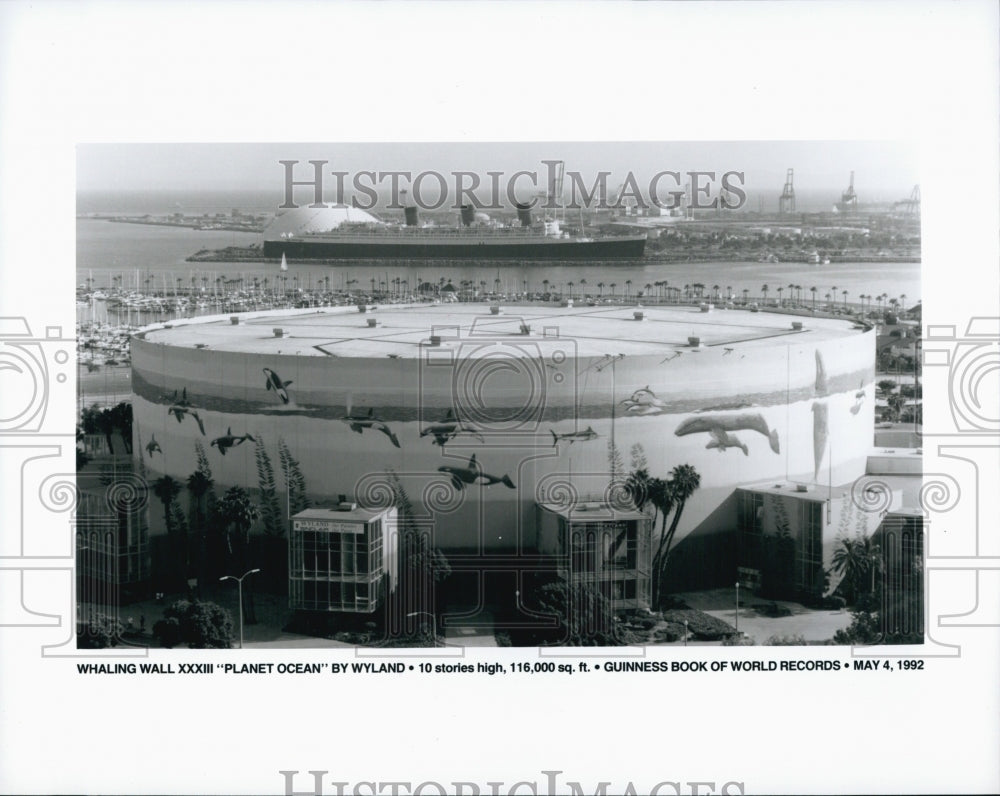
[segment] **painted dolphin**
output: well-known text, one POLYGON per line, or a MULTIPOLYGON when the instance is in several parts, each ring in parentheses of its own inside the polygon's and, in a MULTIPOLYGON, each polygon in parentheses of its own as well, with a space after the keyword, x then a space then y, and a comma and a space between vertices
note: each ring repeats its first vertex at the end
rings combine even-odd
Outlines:
POLYGON ((162 456, 162 450, 159 444, 155 439, 155 435, 151 435, 151 438, 149 442, 145 447, 148 455, 151 457, 155 452, 159 452, 162 456))
POLYGON ((560 441, 567 441, 572 444, 576 441, 589 441, 597 438, 599 436, 589 425, 585 430, 558 434, 553 430, 549 429, 553 439, 553 447, 556 447, 560 441))
POLYGON ((818 348, 815 352, 816 371, 815 386, 815 392, 818 397, 826 397, 829 393, 829 383, 822 356, 818 348))
POLYGON ((855 402, 850 409, 851 414, 856 415, 859 413, 866 397, 866 392, 864 388, 864 382, 862 379, 859 390, 855 394, 855 402))
POLYGON ((225 455, 228 449, 241 444, 245 441, 250 441, 256 443, 256 439, 248 433, 241 436, 234 436, 228 427, 226 435, 221 436, 212 440, 210 445, 218 447, 220 454, 225 455))
POLYGON ((437 471, 449 474, 452 485, 459 491, 463 490, 466 484, 480 483, 486 486, 490 486, 497 483, 501 483, 511 489, 516 489, 515 485, 507 474, 500 477, 484 472, 481 466, 476 460, 475 454, 473 454, 466 467, 451 466, 447 465, 439 467, 437 471))
POLYGON ((827 445, 829 432, 828 425, 828 408, 826 403, 814 402, 811 408, 814 416, 813 429, 814 464, 814 479, 818 479, 818 475, 821 468, 823 458, 827 445))
POLYGON ((689 417, 682 422, 675 431, 675 435, 680 436, 697 433, 708 433, 725 432, 745 430, 758 432, 768 438, 770 446, 773 452, 780 453, 779 437, 776 429, 770 429, 765 419, 759 414, 744 414, 728 415, 714 414, 689 417))
POLYGON ((278 374, 269 368, 262 369, 266 379, 266 389, 269 391, 274 390, 284 404, 288 404, 290 399, 286 387, 294 382, 290 381, 283 381, 278 374))
POLYGON ((716 428, 709 432, 713 439, 706 445, 707 449, 717 448, 720 453, 724 453, 727 448, 733 447, 741 449, 745 455, 749 455, 747 445, 734 436, 723 430, 716 428))
POLYGON ((397 437, 385 422, 374 416, 374 411, 371 407, 366 415, 358 415, 349 413, 342 418, 342 421, 348 423, 352 431, 361 435, 366 428, 378 431, 386 435, 395 447, 399 448, 401 447, 397 437))
POLYGON ((660 400, 647 384, 645 387, 634 391, 630 397, 620 402, 622 404, 628 406, 629 410, 635 407, 652 407, 661 408, 665 406, 664 402, 660 400))

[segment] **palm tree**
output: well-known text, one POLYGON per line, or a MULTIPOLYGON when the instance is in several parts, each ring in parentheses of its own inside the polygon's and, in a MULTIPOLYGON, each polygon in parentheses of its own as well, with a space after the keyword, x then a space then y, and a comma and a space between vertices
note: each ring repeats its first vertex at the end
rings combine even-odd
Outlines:
MULTIPOLYGON (((249 569, 250 545, 249 539, 252 526, 259 516, 258 507, 251 500, 246 490, 238 486, 234 486, 227 491, 216 505, 215 511, 219 524, 223 530, 231 563, 241 573, 249 569)), ((255 622, 251 578, 245 586, 244 613, 244 620, 251 624, 255 622)))
POLYGON ((766 306, 767 300, 767 295, 769 290, 769 286, 767 284, 763 284, 761 290, 763 297, 763 302, 766 306))
POLYGON ((172 549, 173 571, 168 576, 170 580, 179 584, 186 576, 186 550, 187 546, 186 529, 183 523, 183 514, 179 514, 175 509, 174 502, 181 490, 181 484, 167 474, 153 482, 152 486, 154 494, 163 504, 164 517, 167 534, 172 549))
POLYGON ((842 290, 843 301, 845 310, 847 307, 847 303, 846 299, 848 294, 848 290, 842 290))
POLYGON ((616 296, 615 295, 615 291, 616 285, 618 283, 612 282, 609 285, 611 292, 612 297, 616 296))
POLYGON ((572 280, 568 282, 569 294, 570 300, 574 299, 573 298, 573 289, 575 284, 572 280))
POLYGON ((901 312, 905 314, 905 301, 907 297, 906 293, 902 293, 900 297, 901 307, 901 312))
POLYGON ((603 297, 603 290, 604 284, 603 282, 599 282, 597 283, 599 290, 599 297, 603 297))
POLYGON ((189 476, 186 483, 187 488, 192 498, 192 505, 190 525, 197 535, 198 545, 197 552, 199 580, 199 585, 207 581, 206 569, 207 525, 208 512, 205 498, 213 487, 214 482, 210 475, 199 468, 189 476))
POLYGON ((783 298, 782 296, 784 289, 782 286, 780 286, 776 288, 776 289, 779 296, 779 306, 783 306, 783 298))
POLYGON ((653 606, 658 605, 661 591, 662 581, 668 562, 671 548, 685 503, 700 486, 700 475, 690 464, 677 465, 672 469, 668 480, 653 479, 650 489, 650 500, 662 514, 660 535, 652 563, 652 581, 654 596, 653 606), (664 532, 666 516, 673 509, 673 515, 669 529, 664 532))
POLYGON ((853 539, 844 537, 839 540, 832 559, 832 568, 835 573, 842 575, 848 600, 852 605, 857 599, 870 578, 870 593, 875 594, 875 574, 881 567, 881 552, 879 546, 873 543, 872 537, 859 534, 853 539))
POLYGON ((812 294, 813 304, 813 308, 815 311, 816 301, 817 287, 813 285, 810 289, 810 290, 812 294))
POLYGON ((170 510, 172 504, 174 500, 181 491, 181 484, 167 474, 153 482, 153 492, 163 504, 165 525, 169 533, 172 529, 172 516, 170 510))
POLYGON ((632 282, 632 280, 628 278, 625 282, 626 289, 625 292, 625 297, 628 298, 630 294, 630 290, 632 282))

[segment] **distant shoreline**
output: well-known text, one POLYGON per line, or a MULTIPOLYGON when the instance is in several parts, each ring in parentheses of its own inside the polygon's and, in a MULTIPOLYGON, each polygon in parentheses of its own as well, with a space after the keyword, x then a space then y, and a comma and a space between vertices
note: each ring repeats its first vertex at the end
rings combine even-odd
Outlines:
MULTIPOLYGON (((212 250, 203 249, 184 259, 188 262, 252 263, 280 263, 281 258, 265 256, 259 248, 226 247, 212 250)), ((679 253, 647 255, 634 261, 623 261, 623 264, 673 264, 677 263, 708 264, 712 263, 760 261, 744 252, 737 251, 723 256, 708 257, 679 253)), ((876 253, 861 253, 854 255, 830 255, 830 263, 921 263, 921 257, 910 255, 880 255, 876 253)), ((315 258, 303 259, 288 259, 290 266, 299 263, 310 265, 336 265, 344 263, 356 263, 358 258, 315 258)), ((806 260, 791 258, 784 259, 780 257, 772 262, 808 264, 806 260)), ((490 260, 478 263, 485 266, 506 262, 490 260)), ((539 265, 559 263, 553 260, 536 261, 539 265)), ((822 267, 822 263, 814 263, 818 267, 822 267)), ((422 260, 422 262, 432 262, 435 260, 422 260)), ((385 258, 371 258, 376 261, 385 258)), ((399 263, 409 262, 399 259, 399 263)), ((449 260, 441 257, 442 262, 449 260)))

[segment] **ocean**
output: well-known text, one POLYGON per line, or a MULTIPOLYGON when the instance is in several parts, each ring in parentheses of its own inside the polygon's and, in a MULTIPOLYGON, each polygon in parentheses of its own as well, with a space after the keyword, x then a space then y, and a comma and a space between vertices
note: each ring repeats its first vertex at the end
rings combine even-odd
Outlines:
MULTIPOLYGON (((723 292, 730 286, 738 297, 745 288, 751 297, 760 297, 763 284, 769 285, 769 296, 774 299, 780 286, 788 299, 790 284, 802 286, 801 297, 810 302, 814 285, 818 302, 823 302, 826 293, 836 293, 841 302, 844 289, 849 302, 857 301, 859 294, 905 296, 905 306, 911 306, 921 298, 921 267, 919 263, 840 263, 816 266, 800 263, 725 262, 721 263, 624 264, 612 268, 581 264, 507 265, 484 267, 473 264, 446 266, 431 262, 407 268, 387 262, 359 261, 335 266, 292 264, 284 275, 297 287, 307 291, 328 278, 331 290, 352 286, 357 290, 405 279, 412 290, 419 282, 439 283, 442 278, 458 287, 464 279, 493 291, 499 278, 501 292, 542 291, 546 289, 568 292, 572 280, 574 293, 634 295, 646 285, 666 280, 672 286, 700 283, 710 288, 718 284, 723 292)), ((92 277, 94 287, 109 288, 118 277, 126 289, 169 291, 179 284, 184 291, 193 284, 210 292, 218 279, 272 280, 281 273, 277 264, 245 263, 189 263, 184 260, 199 250, 261 243, 261 234, 118 223, 81 217, 77 222, 77 284, 92 277)))
MULTIPOLYGON (((750 297, 759 298, 766 283, 769 297, 790 296, 789 284, 802 287, 794 292, 810 304, 815 286, 817 304, 823 304, 828 293, 842 303, 845 289, 848 302, 857 302, 858 296, 888 294, 910 307, 921 298, 921 267, 919 263, 839 263, 827 265, 749 262, 645 264, 624 263, 611 267, 576 263, 523 266, 515 263, 496 265, 422 263, 411 268, 367 259, 333 266, 292 263, 283 275, 275 263, 190 263, 185 259, 200 250, 262 243, 262 234, 121 223, 81 216, 76 222, 77 284, 107 289, 117 285, 129 290, 163 293, 175 290, 213 293, 224 280, 243 279, 245 285, 258 281, 273 285, 277 276, 288 277, 282 288, 307 291, 317 288, 375 290, 399 281, 411 290, 423 282, 453 284, 457 289, 463 282, 504 293, 543 292, 629 296, 664 281, 673 286, 702 283, 710 295, 717 284, 724 295, 729 287, 739 298, 745 289, 750 297)), ((175 211, 190 215, 242 212, 273 213, 282 199, 272 191, 118 191, 114 192, 81 192, 77 198, 78 214, 166 215, 175 211)), ((113 311, 109 316, 98 304, 77 312, 79 320, 115 322, 113 311)), ((157 320, 150 314, 139 322, 157 320)))

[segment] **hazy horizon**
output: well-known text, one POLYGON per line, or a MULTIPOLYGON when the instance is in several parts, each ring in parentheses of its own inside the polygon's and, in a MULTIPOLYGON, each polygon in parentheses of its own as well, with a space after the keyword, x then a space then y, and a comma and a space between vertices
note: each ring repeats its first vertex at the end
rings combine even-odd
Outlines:
POLYGON ((285 171, 280 160, 297 160, 295 179, 311 179, 309 160, 328 160, 323 168, 332 189, 332 171, 411 172, 435 171, 449 175, 459 171, 475 172, 486 182, 486 172, 504 172, 504 180, 520 170, 535 171, 543 182, 546 160, 563 160, 567 172, 577 172, 589 187, 600 171, 610 172, 608 190, 616 189, 630 172, 641 183, 661 171, 742 172, 748 197, 746 209, 757 209, 757 196, 776 204, 789 168, 794 168, 796 198, 828 193, 830 202, 838 200, 855 171, 855 188, 862 202, 895 201, 907 196, 920 179, 915 155, 907 145, 899 142, 746 141, 742 142, 576 142, 301 143, 227 144, 218 143, 82 144, 77 147, 77 196, 104 191, 114 193, 180 191, 254 191, 283 198, 285 171))

